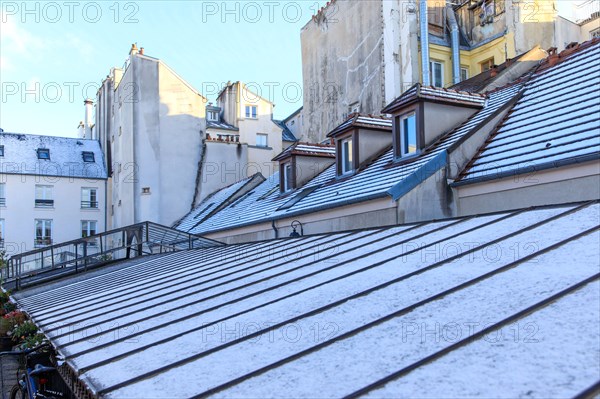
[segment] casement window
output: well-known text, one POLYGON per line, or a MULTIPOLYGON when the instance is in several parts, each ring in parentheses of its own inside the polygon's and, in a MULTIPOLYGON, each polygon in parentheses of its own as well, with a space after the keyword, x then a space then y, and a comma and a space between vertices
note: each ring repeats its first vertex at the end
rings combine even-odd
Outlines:
POLYGON ((348 174, 354 171, 353 138, 347 138, 340 141, 339 148, 339 153, 340 171, 342 175, 348 174))
POLYGON ((430 61, 430 79, 432 86, 439 87, 444 87, 443 75, 444 73, 444 63, 437 61, 430 61))
POLYGON ((481 71, 481 72, 485 72, 489 70, 495 65, 494 63, 494 59, 493 57, 480 63, 481 71))
POLYGON ((35 246, 44 246, 52 244, 52 220, 42 219, 35 219, 35 246))
POLYGON ((398 116, 395 119, 394 128, 396 147, 396 157, 403 157, 417 153, 418 149, 418 138, 416 120, 416 112, 412 112, 407 114, 398 116))
POLYGON ((49 149, 45 149, 41 148, 37 150, 37 155, 38 159, 45 160, 50 160, 50 151, 49 149))
POLYGON ((209 121, 219 121, 219 119, 218 112, 214 111, 208 111, 207 113, 207 117, 209 121))
POLYGON ((81 209, 98 209, 97 189, 95 188, 81 188, 81 209))
POLYGON ((93 152, 85 151, 83 151, 82 154, 83 161, 87 163, 91 163, 95 162, 95 157, 93 152))
POLYGON ((292 164, 291 162, 287 162, 282 165, 282 180, 281 178, 282 189, 281 191, 285 193, 286 192, 292 191, 294 187, 293 180, 293 175, 292 164))
POLYGON ((0 183, 0 207, 6 206, 5 188, 6 184, 4 183, 0 183))
POLYGON ((468 68, 462 68, 460 69, 461 77, 461 81, 464 81, 468 79, 469 77, 469 72, 468 68))
POLYGON ((40 208, 50 208, 54 206, 53 193, 53 186, 43 185, 36 185, 35 190, 35 207, 40 208))
POLYGON ((257 133, 256 136, 256 146, 261 147, 268 147, 268 136, 267 134, 263 134, 257 133))
MULTIPOLYGON (((86 220, 82 220, 84 221, 81 221, 81 238, 85 238, 93 236, 97 234, 97 221, 86 220)), ((93 243, 89 243, 93 245, 95 244, 93 243)))
POLYGON ((257 117, 257 106, 255 105, 246 105, 245 108, 245 117, 248 118, 256 119, 257 117))

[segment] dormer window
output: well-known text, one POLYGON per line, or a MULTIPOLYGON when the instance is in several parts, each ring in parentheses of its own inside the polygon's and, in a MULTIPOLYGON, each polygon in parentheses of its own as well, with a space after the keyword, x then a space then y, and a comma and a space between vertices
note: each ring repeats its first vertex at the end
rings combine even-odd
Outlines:
POLYGON ((208 111, 208 120, 211 121, 218 122, 219 120, 218 112, 214 111, 208 111))
POLYGON ((348 137, 350 138, 343 139, 339 141, 339 151, 340 156, 339 158, 341 176, 352 173, 354 169, 353 145, 353 141, 352 137, 348 137))
POLYGON ((396 157, 403 157, 418 153, 418 140, 416 120, 416 112, 412 112, 407 114, 395 117, 395 127, 394 125, 395 140, 399 145, 395 146, 396 152, 396 157))
POLYGON ((293 190, 294 186, 293 181, 294 181, 293 176, 293 170, 291 161, 283 164, 282 163, 281 172, 283 174, 282 179, 282 192, 289 192, 293 190))
POLYGON ((95 157, 93 152, 84 151, 82 154, 83 161, 87 163, 91 163, 95 162, 95 157))
POLYGON ((49 149, 43 149, 41 148, 37 150, 37 155, 38 159, 46 160, 50 160, 50 154, 49 149))

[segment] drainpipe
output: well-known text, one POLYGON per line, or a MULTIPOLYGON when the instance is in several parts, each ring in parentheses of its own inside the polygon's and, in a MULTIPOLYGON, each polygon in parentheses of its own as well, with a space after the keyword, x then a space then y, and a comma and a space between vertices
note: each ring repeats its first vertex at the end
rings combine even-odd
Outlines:
POLYGON ((277 228, 275 224, 275 219, 273 219, 272 222, 272 227, 274 231, 275 237, 273 238, 279 238, 279 233, 277 228))
POLYGON ((420 0, 420 10, 419 14, 420 26, 421 55, 422 67, 422 81, 424 86, 431 86, 430 75, 429 46, 428 29, 427 0, 420 0))
POLYGON ((448 0, 446 8, 447 16, 451 34, 452 63, 453 79, 453 83, 456 84, 460 83, 461 79, 460 70, 460 48, 459 31, 459 27, 457 22, 455 13, 453 7, 448 0))

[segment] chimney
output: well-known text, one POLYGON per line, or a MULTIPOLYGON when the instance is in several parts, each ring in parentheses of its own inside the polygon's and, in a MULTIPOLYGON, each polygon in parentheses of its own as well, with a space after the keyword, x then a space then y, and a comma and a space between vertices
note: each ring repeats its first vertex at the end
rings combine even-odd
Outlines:
POLYGON ((560 56, 559 55, 557 52, 557 48, 556 47, 552 47, 548 49, 549 56, 547 58, 549 66, 553 66, 557 64, 559 61, 560 56))
POLYGON ((493 65, 490 70, 490 77, 494 78, 495 77, 498 75, 498 70, 496 65, 493 65))
POLYGON ((80 121, 80 122, 77 129, 78 129, 78 137, 82 139, 86 138, 85 137, 85 127, 83 121, 80 121))
POLYGON ((139 51, 140 56, 141 55, 144 55, 144 49, 142 46, 139 51))
POLYGON ((129 55, 131 56, 132 55, 138 54, 139 51, 138 50, 136 43, 133 43, 131 48, 130 51, 129 55))
POLYGON ((84 127, 85 133, 83 138, 88 139, 92 139, 92 128, 93 124, 92 120, 93 104, 93 100, 87 98, 84 102, 85 110, 84 127))

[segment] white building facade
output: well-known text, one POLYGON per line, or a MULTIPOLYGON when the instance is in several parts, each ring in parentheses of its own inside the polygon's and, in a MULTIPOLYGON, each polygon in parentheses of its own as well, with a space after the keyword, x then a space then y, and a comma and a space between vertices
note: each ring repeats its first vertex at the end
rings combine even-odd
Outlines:
POLYGON ((4 249, 8 255, 20 253, 58 243, 92 235, 105 231, 106 223, 106 171, 102 152, 97 141, 80 139, 7 133, 0 133, 0 249, 4 249))

